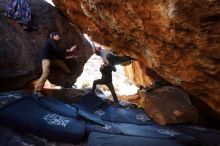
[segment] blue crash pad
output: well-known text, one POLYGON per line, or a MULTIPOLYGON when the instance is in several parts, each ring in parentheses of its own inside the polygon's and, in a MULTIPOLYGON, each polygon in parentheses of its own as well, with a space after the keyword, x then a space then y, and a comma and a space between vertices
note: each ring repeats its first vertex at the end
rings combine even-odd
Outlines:
POLYGON ((181 144, 176 142, 169 139, 157 139, 153 138, 137 137, 133 136, 117 135, 101 133, 93 132, 89 135, 88 143, 87 146, 184 146, 181 144))
POLYGON ((85 133, 85 122, 79 119, 72 116, 75 110, 70 109, 66 108, 63 112, 58 108, 62 107, 61 104, 62 103, 58 104, 47 99, 41 99, 37 102, 31 97, 27 97, 13 103, 0 109, 0 120, 1 122, 10 126, 24 130, 28 132, 36 134, 40 136, 45 136, 49 138, 56 139, 62 141, 74 143, 78 143, 84 137, 85 133), (39 105, 43 102, 43 106, 39 105), (72 113, 68 113, 68 109, 72 113))

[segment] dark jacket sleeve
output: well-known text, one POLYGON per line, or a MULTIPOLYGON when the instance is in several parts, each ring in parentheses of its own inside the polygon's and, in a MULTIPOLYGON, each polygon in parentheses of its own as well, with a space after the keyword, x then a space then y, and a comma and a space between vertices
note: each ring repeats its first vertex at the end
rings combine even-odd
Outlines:
POLYGON ((112 71, 115 71, 113 72, 117 71, 116 67, 114 66, 112 66, 112 71))
POLYGON ((58 46, 55 41, 51 40, 51 45, 52 49, 58 53, 65 53, 65 50, 58 47, 58 46))

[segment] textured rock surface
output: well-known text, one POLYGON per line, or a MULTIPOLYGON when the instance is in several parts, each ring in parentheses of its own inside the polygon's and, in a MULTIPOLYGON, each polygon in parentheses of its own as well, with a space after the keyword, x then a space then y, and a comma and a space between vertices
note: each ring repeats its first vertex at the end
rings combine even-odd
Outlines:
POLYGON ((129 0, 124 1, 110 0, 73 0, 65 1, 53 0, 55 4, 70 20, 81 28, 85 32, 93 36, 94 40, 100 43, 111 47, 117 52, 123 54, 128 54, 142 61, 141 62, 132 64, 130 76, 138 84, 147 85, 152 79, 146 78, 149 68, 154 71, 161 77, 173 84, 181 87, 194 96, 202 100, 214 110, 218 114, 220 114, 220 44, 220 0, 166 0, 162 1, 156 0, 141 0, 137 1, 129 0))
POLYGON ((76 60, 71 60, 66 62, 69 66, 75 75, 71 78, 67 77, 64 72, 63 72, 58 69, 56 71, 52 70, 52 75, 50 78, 51 83, 62 85, 67 84, 74 83, 76 79, 81 73, 85 62, 91 54, 91 49, 88 43, 82 36, 68 21, 68 20, 61 15, 58 10, 42 0, 30 0, 33 16, 34 23, 37 24, 39 28, 38 31, 33 31, 29 32, 23 31, 21 26, 14 20, 4 17, 2 13, 4 6, 8 1, 6 0, 1 0, 0 5, 0 59, 0 90, 8 90, 18 88, 24 86, 28 82, 33 79, 39 77, 41 72, 41 64, 39 58, 39 53, 44 44, 48 37, 50 31, 57 31, 61 33, 62 39, 60 43, 60 47, 68 49, 74 44, 78 45, 79 50, 74 53, 80 57, 76 60))
POLYGON ((142 92, 141 94, 141 98, 144 98, 144 108, 147 113, 157 122, 163 125, 168 124, 189 123, 196 122, 198 116, 196 108, 191 104, 190 99, 187 93, 176 87, 168 86, 164 86, 164 87, 156 89, 152 91, 145 93, 147 92, 142 92))

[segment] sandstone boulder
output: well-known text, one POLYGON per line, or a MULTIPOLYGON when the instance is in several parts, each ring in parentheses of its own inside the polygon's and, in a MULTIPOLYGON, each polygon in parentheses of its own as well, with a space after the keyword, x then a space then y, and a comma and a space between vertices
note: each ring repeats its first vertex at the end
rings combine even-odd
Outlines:
POLYGON ((154 0, 140 0, 136 1, 132 0, 125 1, 105 0, 71 0, 67 1, 53 0, 56 6, 73 22, 77 25, 85 32, 93 36, 94 40, 102 44, 110 47, 120 54, 126 54, 138 59, 141 62, 135 62, 128 68, 127 75, 137 83, 144 86, 152 82, 154 75, 149 78, 149 70, 153 70, 156 74, 172 84, 179 86, 198 99, 203 101, 216 112, 219 117, 220 113, 220 48, 220 1, 218 0, 209 0, 205 1, 197 0, 166 0, 162 1, 154 0))
POLYGON ((198 116, 196 108, 191 104, 190 99, 187 93, 180 89, 176 87, 170 86, 165 86, 161 88, 160 88, 147 92, 141 92, 140 94, 141 98, 144 98, 144 110, 157 122, 162 125, 169 124, 189 123, 196 122, 198 116))

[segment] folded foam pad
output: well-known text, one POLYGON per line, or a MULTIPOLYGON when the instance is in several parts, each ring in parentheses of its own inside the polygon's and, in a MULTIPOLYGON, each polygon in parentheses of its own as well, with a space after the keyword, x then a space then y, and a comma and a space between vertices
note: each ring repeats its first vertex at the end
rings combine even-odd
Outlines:
POLYGON ((196 138, 199 143, 200 146, 220 146, 220 131, 215 130, 207 128, 199 127, 200 126, 184 125, 179 125, 175 126, 172 126, 172 128, 176 129, 184 133, 192 136, 196 138))
POLYGON ((105 114, 101 117, 103 121, 104 120, 107 121, 123 123, 138 124, 142 125, 157 124, 152 120, 151 120, 149 116, 142 110, 138 109, 130 109, 118 108, 113 106, 109 106, 106 110, 105 108, 105 114))
POLYGON ((164 139, 148 138, 131 136, 119 135, 108 134, 102 133, 93 132, 89 134, 88 142, 87 146, 162 146, 160 145, 167 146, 182 146, 182 144, 180 144, 174 141, 168 139, 164 139))
POLYGON ((193 137, 185 134, 179 131, 174 130, 169 128, 169 127, 157 125, 138 125, 130 124, 118 123, 114 123, 106 122, 106 125, 102 127, 102 126, 95 125, 89 124, 86 125, 86 131, 87 133, 94 132, 99 132, 109 134, 113 134, 124 135, 133 136, 150 138, 165 139, 171 139, 176 142, 181 143, 188 146, 192 145, 196 145, 197 143, 196 139, 193 137))
POLYGON ((137 136, 145 137, 166 138, 176 138, 183 137, 181 138, 187 137, 185 138, 191 137, 186 135, 181 132, 173 130, 164 126, 156 125, 136 125, 132 124, 116 123, 112 123, 112 126, 116 129, 117 129, 122 133, 126 135, 130 135, 137 136))
MULTIPOLYGON (((55 102, 51 102, 51 104, 50 105, 49 101, 45 102, 45 105, 50 106, 50 108, 45 108, 45 106, 41 106, 34 100, 30 97, 28 98, 24 98, 10 105, 6 106, 0 110, 0 121, 10 126, 24 130, 36 134, 40 136, 46 136, 46 137, 58 140, 67 142, 76 143, 80 141, 83 137, 85 134, 85 122, 76 118, 59 114, 60 112, 54 110, 50 110, 55 104, 56 106, 55 102)), ((67 111, 63 112, 61 113, 67 113, 67 111)), ((39 99, 42 100, 44 99, 39 99)))
POLYGON ((85 98, 80 99, 80 100, 73 104, 71 105, 79 109, 80 110, 82 110, 92 112, 94 111, 104 103, 104 101, 98 97, 93 95, 90 93, 87 94, 83 97, 85 98))
POLYGON ((9 104, 16 102, 18 100, 19 100, 25 96, 28 96, 29 94, 29 92, 21 90, 17 91, 3 92, 0 92, 0 108, 1 108, 8 105, 9 104))
POLYGON ((98 116, 93 113, 87 111, 83 109, 82 109, 78 111, 79 116, 80 116, 86 119, 87 120, 91 121, 100 125, 104 125, 104 123, 99 116, 98 116))
POLYGON ((72 105, 77 108, 78 108, 79 112, 78 114, 97 123, 103 124, 102 123, 102 119, 103 121, 118 122, 125 123, 138 124, 147 125, 151 124, 155 124, 143 110, 137 109, 130 109, 118 108, 111 105, 109 105, 104 101, 98 97, 90 94, 87 94, 84 98, 77 102, 72 105))
POLYGON ((95 114, 96 111, 100 106, 105 104, 105 102, 101 99, 100 98, 89 93, 80 100, 73 104, 71 105, 74 107, 78 109, 78 114, 88 120, 99 124, 102 125, 104 125, 99 115, 95 114))
POLYGON ((33 99, 38 105, 43 107, 44 108, 64 116, 67 116, 76 118, 78 116, 77 113, 77 109, 71 106, 51 97, 45 97, 47 96, 43 97, 39 99, 34 99, 33 97, 33 99))
POLYGON ((89 123, 86 124, 86 133, 89 134, 91 132, 98 132, 110 134, 123 134, 118 128, 113 125, 113 123, 104 121, 103 120, 104 126, 95 124, 89 123))

